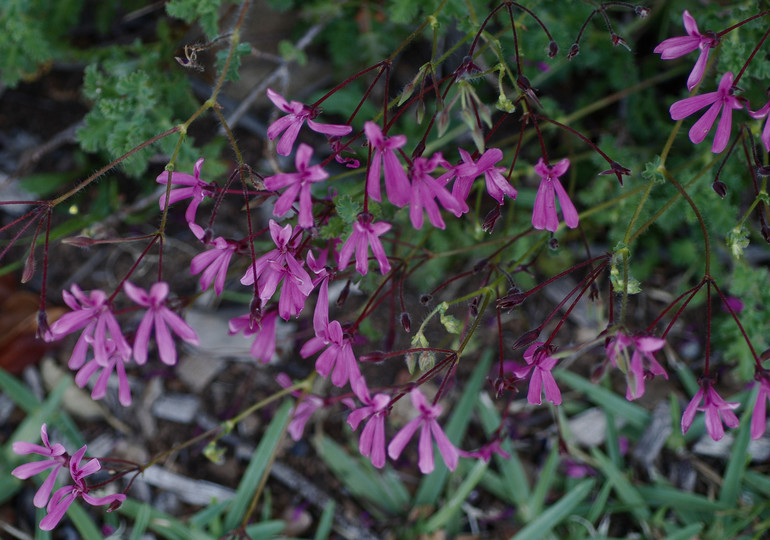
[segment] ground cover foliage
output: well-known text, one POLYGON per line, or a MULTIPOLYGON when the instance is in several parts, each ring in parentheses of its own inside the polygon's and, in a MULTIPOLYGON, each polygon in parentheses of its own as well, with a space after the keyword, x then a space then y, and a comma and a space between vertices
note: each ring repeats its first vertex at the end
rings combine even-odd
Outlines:
POLYGON ((437 0, 422 2, 172 0, 166 3, 9 0, 0 9, 7 31, 0 36, 0 174, 0 525, 8 538, 631 538, 684 539, 763 538, 770 524, 766 402, 770 397, 768 171, 768 2, 621 2, 437 0))

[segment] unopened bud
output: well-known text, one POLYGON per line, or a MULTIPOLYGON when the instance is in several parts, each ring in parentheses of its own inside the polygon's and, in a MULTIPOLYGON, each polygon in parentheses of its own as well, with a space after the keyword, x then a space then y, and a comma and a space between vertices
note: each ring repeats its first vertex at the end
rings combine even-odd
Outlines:
POLYGON ((336 301, 336 306, 340 307, 344 304, 349 294, 351 281, 349 279, 343 288, 340 293, 336 301))
POLYGON ((497 205, 487 214, 482 224, 482 230, 488 233, 492 233, 497 221, 501 217, 500 205, 497 205))
POLYGON ((408 312, 402 312, 400 317, 400 321, 403 328, 404 328, 405 332, 410 333, 411 331, 411 320, 410 316, 408 312))
POLYGON ((557 55, 558 51, 558 46, 556 42, 552 40, 549 44, 548 49, 548 57, 553 58, 557 55))
POLYGON ((770 176, 770 166, 759 166, 757 167, 756 168, 756 174, 761 177, 766 177, 770 176))
POLYGON ((767 243, 770 243, 770 229, 766 223, 762 223, 762 225, 760 231, 763 237, 767 243))
POLYGON ((552 236, 549 240, 549 248, 554 251, 558 250, 559 247, 559 243, 557 238, 552 236))
POLYGON ((469 314, 474 318, 478 316, 478 309, 479 297, 475 297, 470 301, 469 306, 469 314))
POLYGON ((432 299, 432 295, 428 294, 425 294, 421 295, 419 300, 421 304, 422 304, 426 306, 430 303, 432 299))
POLYGON ((50 327, 47 318, 47 314, 45 310, 42 309, 37 312, 37 327, 36 336, 38 339, 42 339, 46 341, 52 341, 54 338, 50 330, 50 327))
POLYGON ((712 185, 712 189, 721 197, 719 198, 723 198, 726 196, 727 192, 727 187, 723 182, 719 181, 715 181, 712 185))
POLYGON ((431 351, 423 351, 419 354, 418 361, 418 366, 420 370, 424 372, 432 369, 435 365, 435 354, 431 351))
POLYGON ((509 310, 523 303, 527 299, 527 294, 516 287, 514 287, 508 290, 506 295, 497 300, 497 307, 503 310, 509 310))
POLYGON ((35 262, 34 249, 34 245, 33 245, 27 258, 24 267, 21 279, 21 283, 26 283, 30 281, 34 275, 36 263, 35 262))
POLYGON ((488 258, 487 260, 486 258, 479 261, 474 265, 473 269, 474 273, 477 273, 483 270, 487 267, 488 263, 488 258))
POLYGON ((252 329, 261 322, 262 315, 261 304, 261 300, 258 296, 254 296, 251 301, 249 306, 250 320, 250 328, 252 329))
POLYGON ((579 54, 580 50, 579 44, 575 43, 573 43, 568 53, 567 58, 569 60, 570 60, 579 54))
POLYGON ((539 335, 541 330, 539 329, 532 330, 528 332, 523 335, 513 344, 512 349, 518 349, 530 345, 536 341, 539 335))
POLYGON ((639 5, 634 8, 635 15, 641 18, 645 18, 649 15, 650 11, 650 9, 646 7, 639 5))
POLYGON ((416 360, 415 353, 409 353, 405 354, 405 362, 410 375, 414 373, 414 371, 416 364, 416 360))
POLYGON ((108 507, 106 511, 109 512, 116 510, 122 506, 122 501, 120 500, 114 500, 108 507))
POLYGON ((360 362, 369 363, 378 363, 382 362, 385 358, 385 354, 381 351, 374 351, 367 354, 360 356, 359 359, 360 362))
POLYGON ((606 370, 607 362, 602 362, 595 366, 592 370, 589 378, 592 383, 596 384, 600 381, 604 374, 606 370))
POLYGON ((79 236, 75 237, 70 237, 62 239, 61 242, 65 244, 72 245, 78 247, 88 247, 94 244, 96 242, 91 238, 83 236, 79 236))

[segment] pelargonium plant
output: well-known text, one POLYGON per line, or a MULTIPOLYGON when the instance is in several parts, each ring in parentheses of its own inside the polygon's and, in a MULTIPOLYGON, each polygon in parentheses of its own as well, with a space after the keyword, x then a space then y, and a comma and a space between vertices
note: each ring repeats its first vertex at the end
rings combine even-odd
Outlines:
MULTIPOLYGON (((319 98, 293 99, 297 89, 275 80, 263 92, 276 109, 264 139, 269 160, 251 164, 222 109, 221 96, 251 5, 241 3, 234 29, 217 38, 227 54, 211 94, 190 119, 133 148, 117 164, 159 139, 183 141, 191 124, 209 112, 220 124, 236 165, 229 175, 212 174, 201 156, 190 170, 180 170, 177 150, 154 180, 163 186, 157 230, 143 236, 93 239, 86 230, 66 243, 97 249, 129 240, 143 246, 128 268, 116 269, 120 282, 103 288, 74 283, 60 294, 69 311, 49 324, 46 314, 48 254, 55 240, 50 234, 57 207, 95 186, 101 170, 49 201, 13 201, 33 208, 0 229, 7 240, 2 256, 36 223, 23 278, 32 279, 39 232, 45 228, 39 334, 48 341, 63 343, 78 386, 92 386, 91 397, 102 400, 116 386, 121 406, 133 405, 128 374, 147 373, 151 364, 175 365, 185 349, 206 344, 184 315, 187 307, 207 293, 241 303, 240 315, 230 319, 228 335, 246 337, 256 370, 293 364, 275 380, 274 399, 295 399, 288 435, 300 441, 323 411, 335 410, 358 439, 358 452, 378 470, 389 466, 428 474, 437 469, 455 471, 461 461, 511 457, 503 448, 505 415, 495 434, 476 444, 446 434, 445 422, 453 395, 485 349, 495 350, 496 366, 487 392, 506 416, 513 407, 559 409, 572 400, 560 373, 586 361, 597 383, 607 373, 623 373, 627 401, 644 401, 651 386, 667 378, 684 410, 678 425, 684 435, 699 422, 715 441, 750 417, 751 438, 763 437, 770 386, 766 356, 754 348, 767 343, 732 300, 730 274, 720 257, 714 224, 724 222, 719 205, 730 204, 724 172, 741 165, 752 186, 741 197, 754 201, 727 233, 729 251, 739 257, 753 232, 770 242, 766 156, 754 139, 770 150, 766 96, 757 99, 764 34, 746 58, 728 52, 731 37, 767 19, 768 10, 725 24, 724 30, 699 30, 697 10, 683 11, 685 36, 666 37, 654 50, 662 60, 690 61, 689 53, 700 52, 682 89, 696 94, 658 105, 671 132, 660 153, 633 155, 639 141, 608 138, 568 115, 574 101, 549 82, 572 70, 589 70, 591 48, 579 42, 596 14, 609 31, 607 58, 628 62, 630 43, 615 32, 610 15, 620 10, 644 20, 650 9, 621 2, 601 3, 590 13, 564 55, 549 29, 554 16, 516 2, 503 2, 473 17, 473 30, 443 51, 437 38, 431 56, 405 86, 396 67, 403 49, 431 26, 438 36, 443 6, 388 57, 351 74, 319 98), (636 272, 654 282, 653 272, 631 263, 632 253, 648 258, 646 240, 673 226, 695 246, 686 276, 649 299, 636 272), (753 371, 756 402, 730 395, 729 373, 740 360, 713 352, 719 339, 715 327, 742 343, 744 371, 753 371), (185 225, 179 235, 191 251, 184 275, 198 276, 196 292, 178 285, 163 261, 175 220, 185 225), (673 380, 686 323, 700 336, 699 381, 685 390, 673 380), (344 118, 323 109, 336 98, 350 101, 344 118), (682 122, 706 108, 689 130, 689 142, 679 135, 682 122), (697 145, 714 129, 708 160, 697 145), (288 345, 279 329, 296 329, 288 345), (697 188, 711 174, 713 191, 697 188), (696 174, 691 164, 710 164, 696 174), (676 219, 687 213, 686 228, 676 219)), ((51 470, 32 501, 48 511, 39 528, 51 531, 77 499, 115 509, 133 485, 117 480, 142 474, 148 464, 117 463, 118 474, 97 485, 87 480, 105 460, 85 460, 86 446, 70 456, 61 444, 51 444, 43 423, 41 443, 15 442, 14 452, 47 459, 18 466, 12 474, 21 480, 51 470), (109 487, 113 494, 91 495, 96 487, 109 487), (53 490, 66 469, 68 482, 53 490)), ((244 417, 271 400, 250 406, 221 430, 204 434, 212 445, 244 417)), ((199 68, 196 46, 187 48, 184 66, 199 68)), ((622 94, 590 98, 621 101, 622 94)))

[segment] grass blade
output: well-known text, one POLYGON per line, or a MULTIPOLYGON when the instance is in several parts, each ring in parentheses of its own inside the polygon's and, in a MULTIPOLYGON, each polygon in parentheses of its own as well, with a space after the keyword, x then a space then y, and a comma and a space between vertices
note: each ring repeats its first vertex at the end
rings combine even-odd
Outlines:
POLYGON ((553 529, 555 527, 570 516, 575 508, 587 497, 593 488, 595 482, 591 479, 587 479, 577 485, 557 502, 551 506, 517 533, 511 540, 538 540, 549 535, 553 529))

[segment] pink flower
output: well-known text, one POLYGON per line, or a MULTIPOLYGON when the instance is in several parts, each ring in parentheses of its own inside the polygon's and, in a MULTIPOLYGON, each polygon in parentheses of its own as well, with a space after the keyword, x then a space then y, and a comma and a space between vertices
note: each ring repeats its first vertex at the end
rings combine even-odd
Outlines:
POLYGON ((258 323, 255 324, 251 315, 247 314, 229 320, 229 335, 235 335, 241 332, 247 337, 254 335, 255 337, 250 349, 250 354, 257 360, 264 364, 270 362, 276 351, 276 325, 278 314, 275 310, 264 312, 258 323))
POLYGON ((50 473, 36 493, 33 499, 34 506, 38 508, 44 508, 48 502, 59 471, 67 464, 69 458, 63 445, 57 443, 51 446, 47 432, 47 425, 43 423, 41 429, 41 438, 43 446, 22 441, 14 442, 12 447, 14 452, 19 455, 36 454, 49 458, 44 460, 20 465, 10 473, 20 479, 27 479, 46 470, 51 469, 50 473))
POLYGON ((147 361, 147 351, 151 332, 154 328, 156 340, 161 361, 168 365, 174 365, 177 359, 176 348, 172 335, 172 331, 183 340, 194 345, 199 345, 199 339, 197 333, 178 315, 168 308, 165 304, 170 289, 166 282, 158 282, 153 284, 149 292, 126 281, 124 285, 126 294, 137 304, 147 309, 136 332, 134 344, 134 357, 137 363, 141 365, 147 361))
POLYGON ((663 367, 656 361, 653 353, 661 349, 665 344, 665 340, 651 336, 629 336, 619 331, 606 346, 606 352, 612 365, 621 369, 626 375, 628 382, 626 399, 633 400, 643 396, 645 391, 645 379, 647 375, 660 375, 667 379, 667 374, 663 367), (629 359, 628 348, 634 348, 633 353, 629 359), (646 370, 644 364, 645 359, 647 364, 646 370))
POLYGON ((238 248, 238 244, 234 242, 230 242, 222 237, 217 237, 213 242, 213 248, 197 255, 192 259, 191 264, 190 273, 194 275, 201 273, 200 284, 202 290, 206 290, 211 285, 212 281, 215 283, 215 291, 217 296, 221 295, 223 291, 229 264, 233 255, 238 248))
POLYGON ((98 377, 91 394, 92 399, 97 400, 101 399, 106 395, 107 385, 110 377, 114 370, 117 372, 118 380, 118 394, 120 403, 124 406, 129 406, 132 401, 129 383, 125 369, 125 364, 126 360, 117 351, 113 340, 107 340, 107 347, 108 359, 106 363, 102 363, 94 358, 80 368, 75 377, 76 384, 81 388, 85 387, 92 375, 101 369, 101 372, 98 377))
POLYGON ((717 91, 695 96, 689 97, 674 103, 670 108, 670 115, 673 120, 680 120, 689 116, 701 109, 710 105, 709 109, 694 123, 689 132, 689 138, 695 144, 702 142, 710 131, 717 116, 722 112, 716 131, 712 147, 712 153, 720 153, 725 149, 730 138, 732 117, 732 109, 739 109, 743 107, 741 100, 733 95, 734 89, 732 82, 733 78, 732 72, 726 72, 720 81, 717 91))
POLYGON ((359 383, 351 383, 351 385, 364 406, 356 409, 348 415, 347 422, 353 430, 357 430, 358 426, 363 420, 368 419, 361 433, 359 441, 359 452, 366 457, 370 457, 373 465, 378 468, 382 468, 386 462, 385 437, 385 419, 389 410, 390 396, 379 392, 372 398, 361 376, 359 383))
POLYGON ((500 439, 496 438, 474 451, 467 451, 458 450, 458 451, 462 457, 476 459, 480 459, 486 462, 490 461, 491 457, 495 454, 499 455, 502 459, 509 459, 512 457, 509 453, 502 449, 500 439))
POLYGON ((716 47, 719 41, 719 37, 714 32, 708 31, 705 35, 700 33, 693 18, 686 9, 683 13, 684 26, 688 35, 669 38, 660 43, 653 52, 661 54, 661 59, 666 60, 680 57, 700 48, 700 54, 687 80, 687 87, 690 92, 702 79, 705 69, 710 49, 716 47))
POLYGON ((271 89, 267 89, 267 95, 274 105, 288 114, 272 123, 268 128, 267 133, 269 139, 273 140, 283 134, 276 147, 277 153, 284 156, 289 156, 303 123, 307 122, 309 128, 313 131, 334 137, 338 137, 346 135, 352 131, 352 127, 347 125, 321 124, 313 121, 321 111, 296 101, 287 102, 283 97, 271 89))
POLYGON ((310 277, 293 253, 297 247, 299 238, 292 241, 292 227, 288 224, 282 228, 274 221, 270 220, 269 224, 271 236, 277 248, 268 252, 255 261, 246 271, 240 280, 243 285, 252 285, 255 280, 255 275, 258 282, 258 291, 260 299, 263 305, 273 296, 279 284, 283 280, 283 286, 279 302, 279 315, 287 321, 292 315, 297 315, 302 311, 306 299, 313 290, 313 284, 310 277))
POLYGON ((321 353, 316 361, 316 371, 324 377, 328 377, 331 372, 331 382, 338 387, 342 387, 349 381, 357 379, 360 375, 358 364, 352 349, 351 338, 344 333, 339 322, 334 320, 313 338, 304 345, 299 353, 304 359, 314 354, 324 346, 328 347, 321 353))
POLYGON ((127 498, 125 494, 115 494, 102 497, 95 497, 89 494, 89 487, 85 482, 84 478, 100 470, 101 466, 97 459, 92 459, 80 468, 80 462, 88 448, 84 446, 70 458, 69 466, 71 477, 75 484, 61 487, 53 494, 47 506, 47 515, 40 521, 40 529, 47 531, 52 530, 59 522, 73 502, 79 497, 89 504, 96 506, 111 504, 117 501, 123 501, 127 498))
POLYGON ((353 231, 345 242, 340 251, 338 268, 343 271, 347 266, 354 252, 356 256, 356 270, 362 275, 366 275, 368 271, 368 249, 370 245, 372 252, 379 264, 380 270, 383 275, 390 271, 390 264, 380 241, 379 237, 391 230, 391 224, 384 222, 372 223, 373 217, 370 213, 361 213, 353 227, 353 231))
POLYGON ((761 140, 765 147, 766 151, 770 152, 770 101, 757 111, 750 111, 749 113, 752 118, 758 119, 767 118, 761 136, 761 140))
POLYGON ((288 188, 277 200, 273 210, 273 214, 280 217, 289 211, 299 195, 299 213, 298 226, 307 229, 312 227, 314 222, 312 213, 311 184, 325 180, 329 176, 320 165, 309 166, 310 160, 314 151, 309 145, 302 143, 298 148, 295 158, 296 173, 282 173, 264 178, 264 184, 266 189, 273 191, 288 188))
POLYGON ((757 371, 755 375, 755 379, 759 385, 757 396, 752 413, 751 426, 751 435, 752 439, 760 439, 766 430, 766 407, 768 399, 770 399, 770 371, 762 369, 757 371))
POLYGON ((724 429, 722 423, 733 429, 739 425, 739 420, 732 410, 737 408, 740 404, 736 402, 725 402, 712 387, 713 381, 705 377, 701 382, 701 386, 684 411, 681 422, 682 434, 686 433, 692 424, 697 411, 705 411, 706 428, 713 440, 717 441, 722 439, 724 435, 724 429), (700 405, 702 399, 704 405, 700 405))
POLYGON ((541 230, 545 229, 554 233, 558 228, 559 222, 555 204, 555 194, 558 197, 565 224, 571 228, 577 227, 579 218, 576 209, 558 178, 566 173, 570 163, 566 157, 553 166, 546 164, 541 157, 533 169, 541 178, 534 205, 532 219, 533 228, 541 230))
POLYGON ((544 346, 544 342, 535 342, 525 350, 524 358, 528 365, 514 370, 514 375, 520 379, 530 374, 530 380, 527 398, 530 404, 542 404, 541 395, 544 389, 546 400, 560 406, 562 400, 560 391, 551 372, 559 360, 549 355, 553 350, 548 346, 544 346))
POLYGON ((414 229, 420 229, 423 224, 423 207, 427 213, 432 226, 442 229, 446 228, 435 198, 448 210, 460 216, 464 207, 467 208, 464 202, 460 203, 455 197, 451 195, 443 185, 429 174, 439 166, 446 164, 441 154, 436 152, 430 159, 419 157, 414 158, 411 171, 412 179, 410 202, 410 218, 414 229))
POLYGON ((403 166, 396 155, 395 150, 405 145, 407 141, 406 136, 400 135, 385 137, 378 125, 373 122, 367 121, 364 125, 364 131, 371 147, 374 149, 374 155, 370 162, 366 183, 368 196, 377 201, 381 201, 380 182, 380 170, 384 167, 385 185, 389 201, 396 206, 403 207, 409 202, 410 186, 403 166))
POLYGON ((511 186, 502 174, 506 171, 506 167, 495 167, 494 165, 503 158, 503 152, 497 148, 489 148, 479 158, 475 164, 469 152, 459 148, 463 163, 455 167, 457 178, 453 187, 452 195, 459 201, 467 199, 474 181, 480 174, 484 174, 488 194, 502 206, 505 194, 514 200, 517 195, 516 189, 511 186))
MULTIPOLYGON (((188 198, 192 199, 185 213, 185 218, 191 230, 198 239, 202 239, 204 235, 204 229, 195 223, 197 208, 206 196, 211 196, 214 191, 215 186, 200 179, 201 170, 204 159, 200 158, 195 164, 194 169, 194 176, 185 173, 175 172, 171 172, 171 181, 172 185, 190 186, 177 189, 173 189, 169 195, 169 204, 173 204, 177 202, 188 198)), ((167 184, 169 179, 169 173, 166 170, 156 177, 156 182, 160 184, 167 184)), ((166 196, 165 193, 159 198, 159 205, 161 210, 165 209, 166 196)))
POLYGON ((102 290, 93 290, 87 296, 75 283, 71 287, 71 293, 65 290, 62 294, 64 301, 73 311, 63 315, 50 326, 50 335, 51 339, 57 339, 81 329, 83 330, 74 348, 68 365, 72 369, 79 369, 85 362, 88 345, 92 346, 97 360, 104 363, 108 361, 107 342, 111 339, 114 343, 118 354, 127 360, 131 355, 131 349, 121 331, 117 321, 111 309, 107 295, 102 290))
MULTIPOLYGON (((298 441, 301 439, 307 422, 315 411, 324 406, 324 400, 317 396, 312 394, 305 394, 304 397, 300 391, 293 391, 292 395, 302 400, 295 409, 294 414, 288 426, 287 430, 293 440, 298 441)), ((284 373, 280 373, 275 380, 284 388, 288 388, 293 385, 289 377, 284 373)))
POLYGON ((436 419, 442 412, 441 406, 437 404, 430 404, 426 398, 418 388, 414 388, 410 393, 413 407, 419 411, 419 416, 406 424, 393 438, 388 446, 388 454, 392 460, 398 459, 406 445, 418 429, 420 429, 418 452, 419 457, 418 464, 420 471, 424 474, 428 474, 434 470, 434 454, 431 442, 431 438, 435 439, 440 453, 448 469, 452 471, 456 468, 459 456, 458 450, 449 440, 436 419))

